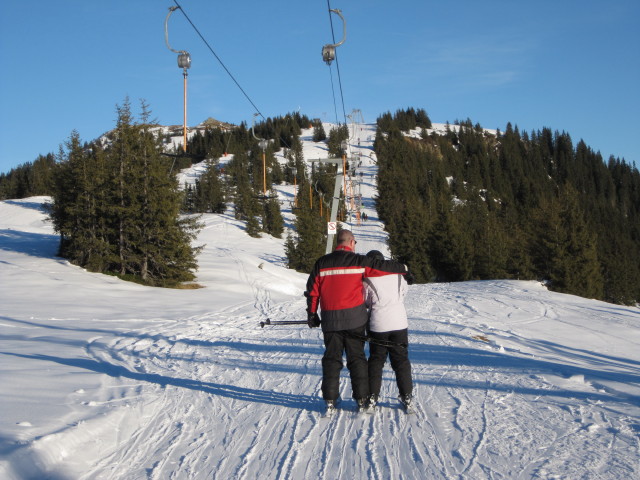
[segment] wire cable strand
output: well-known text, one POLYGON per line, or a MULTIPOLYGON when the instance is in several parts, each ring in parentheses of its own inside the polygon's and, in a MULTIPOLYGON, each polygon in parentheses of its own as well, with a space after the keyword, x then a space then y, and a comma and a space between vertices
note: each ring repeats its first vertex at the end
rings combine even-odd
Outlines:
MULTIPOLYGON (((346 116, 346 112, 344 102, 344 97, 342 85, 337 50, 335 56, 335 60, 339 86, 340 92, 344 122, 345 126, 347 123, 346 116)), ((332 40, 335 45, 335 35, 332 17, 331 14, 331 9, 330 0, 327 0, 327 4, 332 36, 332 40)), ((334 108, 336 111, 336 121, 338 124, 337 112, 337 108, 335 105, 335 92, 334 95, 334 108)), ((333 79, 332 77, 332 91, 333 89, 333 79)))
POLYGON ((329 67, 330 78, 331 84, 331 89, 333 97, 334 112, 337 125, 338 123, 339 125, 337 108, 335 90, 333 79, 333 74, 331 68, 329 67))
POLYGON ((255 110, 264 120, 266 120, 264 116, 239 83, 222 61, 198 29, 178 2, 177 0, 173 1, 180 10, 192 27, 208 48, 209 50, 214 56, 243 94, 245 97, 251 104, 255 110))

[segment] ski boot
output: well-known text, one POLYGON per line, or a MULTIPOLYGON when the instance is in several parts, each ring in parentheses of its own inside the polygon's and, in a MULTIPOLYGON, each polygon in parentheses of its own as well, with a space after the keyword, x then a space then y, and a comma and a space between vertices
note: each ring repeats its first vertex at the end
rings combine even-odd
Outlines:
POLYGON ((413 398, 412 394, 405 394, 399 396, 400 402, 401 402, 406 413, 410 414, 415 412, 415 408, 413 402, 413 398))
POLYGON ((376 410, 377 412, 377 405, 379 397, 377 394, 371 394, 369 397, 369 413, 375 413, 376 410))
POLYGON ((336 405, 336 401, 334 400, 327 400, 325 401, 326 405, 325 417, 330 417, 335 414, 337 410, 336 405))
POLYGON ((369 404, 369 399, 367 398, 361 398, 356 400, 357 402, 357 413, 370 413, 369 404))

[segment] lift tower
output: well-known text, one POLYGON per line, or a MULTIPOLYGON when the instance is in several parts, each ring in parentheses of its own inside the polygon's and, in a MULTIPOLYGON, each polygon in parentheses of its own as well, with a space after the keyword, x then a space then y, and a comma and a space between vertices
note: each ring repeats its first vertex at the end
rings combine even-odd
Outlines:
POLYGON ((183 152, 186 153, 187 145, 187 80, 188 74, 187 70, 191 67, 191 56, 187 51, 183 50, 177 51, 170 46, 168 36, 168 22, 171 14, 180 7, 174 6, 169 7, 169 12, 165 19, 165 41, 168 48, 171 51, 178 54, 178 66, 183 69, 183 101, 184 105, 183 112, 184 110, 183 121, 183 152))

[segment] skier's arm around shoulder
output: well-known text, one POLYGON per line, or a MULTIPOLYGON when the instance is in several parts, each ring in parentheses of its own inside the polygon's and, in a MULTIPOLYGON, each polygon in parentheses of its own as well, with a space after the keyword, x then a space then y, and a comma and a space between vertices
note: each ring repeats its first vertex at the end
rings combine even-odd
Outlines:
POLYGON ((404 275, 407 271, 405 265, 394 260, 387 260, 373 259, 368 257, 364 257, 368 260, 368 263, 365 267, 365 277, 373 277, 391 274, 400 274, 404 275))

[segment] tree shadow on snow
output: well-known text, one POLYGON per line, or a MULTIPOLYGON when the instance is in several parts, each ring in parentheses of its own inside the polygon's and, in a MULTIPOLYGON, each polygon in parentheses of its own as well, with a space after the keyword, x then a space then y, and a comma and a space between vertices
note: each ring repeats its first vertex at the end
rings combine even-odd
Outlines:
MULTIPOLYGON (((537 375, 555 375, 567 378, 582 375, 588 381, 610 381, 628 384, 640 385, 640 374, 625 372, 605 370, 602 361, 598 362, 597 368, 592 368, 539 359, 532 357, 519 357, 512 354, 471 348, 440 345, 410 344, 409 350, 412 364, 468 366, 472 369, 477 368, 481 371, 488 368, 500 371, 506 374, 537 375)), ((432 382, 417 380, 416 383, 431 384, 458 388, 485 389, 525 394, 574 398, 586 398, 611 402, 620 402, 640 405, 640 396, 617 392, 611 394, 592 392, 583 392, 557 389, 549 390, 528 388, 484 382, 462 381, 440 381, 432 382)), ((608 367, 630 369, 628 365, 609 362, 608 367)))
MULTIPOLYGON (((18 324, 47 329, 74 332, 87 332, 117 337, 132 338, 138 340, 150 340, 154 342, 163 342, 169 345, 183 344, 194 347, 202 347, 208 349, 222 348, 233 349, 245 352, 249 351, 262 352, 309 354, 322 354, 323 350, 321 340, 315 342, 310 340, 290 338, 286 339, 286 343, 272 343, 223 340, 204 340, 189 338, 176 338, 158 334, 141 333, 136 331, 125 331, 96 328, 90 328, 74 326, 54 325, 38 322, 19 319, 0 315, 0 319, 18 324)), ((67 340, 56 337, 48 337, 40 336, 36 337, 25 335, 0 335, 0 339, 34 341, 44 341, 55 343, 82 346, 87 344, 85 340, 67 340)))
POLYGON ((31 355, 6 352, 0 352, 2 354, 28 359, 47 361, 108 375, 112 377, 129 379, 156 384, 163 387, 170 386, 189 389, 227 398, 245 401, 312 411, 319 411, 320 407, 317 396, 294 394, 272 391, 267 391, 230 385, 225 385, 209 382, 204 382, 183 378, 177 378, 151 373, 133 372, 124 367, 105 362, 92 359, 68 358, 37 354, 31 355))
MULTIPOLYGON (((640 381, 640 362, 633 359, 605 354, 584 349, 577 348, 545 340, 538 340, 528 338, 525 343, 530 346, 534 346, 547 353, 554 353, 577 363, 590 364, 600 372, 605 368, 626 369, 639 375, 631 375, 640 381)), ((501 359, 507 358, 517 362, 521 360, 532 361, 530 357, 516 357, 509 353, 501 353, 469 348, 464 348, 463 351, 476 352, 474 355, 494 357, 501 359)), ((469 341, 469 335, 462 335, 450 332, 439 332, 411 331, 410 336, 419 335, 423 336, 446 337, 469 341)), ((432 350, 436 352, 444 350, 449 350, 453 352, 461 347, 453 347, 445 345, 434 345, 415 343, 410 343, 412 349, 419 349, 432 350)), ((518 343, 518 338, 511 336, 510 341, 518 343)), ((449 359, 454 363, 458 363, 458 357, 449 359)), ((428 355, 425 361, 429 361, 428 355)), ((545 362, 551 364, 553 362, 545 362)))
POLYGON ((4 200, 3 203, 19 207, 33 210, 38 211, 44 213, 48 213, 49 210, 47 205, 49 204, 41 202, 30 202, 10 200, 4 200))
POLYGON ((32 233, 7 229, 0 229, 0 250, 10 251, 29 255, 42 258, 56 258, 59 244, 59 236, 51 234, 32 233))
MULTIPOLYGON (((185 337, 181 338, 169 337, 161 334, 141 333, 135 330, 127 332, 119 330, 110 330, 102 328, 90 328, 74 326, 56 325, 8 317, 0 315, 0 320, 11 322, 32 327, 73 332, 84 332, 95 333, 117 337, 133 338, 139 340, 151 340, 155 342, 164 342, 170 345, 184 344, 194 347, 203 347, 208 349, 219 348, 230 348, 243 351, 293 353, 322 354, 322 340, 315 341, 298 338, 287 338, 285 343, 276 344, 261 342, 252 343, 245 340, 203 340, 185 337)), ((86 341, 68 341, 51 337, 38 337, 37 341, 49 341, 53 343, 86 345, 86 341)), ((8 340, 12 339, 19 340, 37 340, 28 336, 6 336, 8 340)), ((0 339, 4 338, 0 334, 0 339)))

